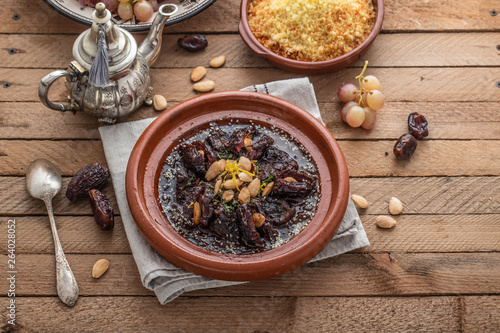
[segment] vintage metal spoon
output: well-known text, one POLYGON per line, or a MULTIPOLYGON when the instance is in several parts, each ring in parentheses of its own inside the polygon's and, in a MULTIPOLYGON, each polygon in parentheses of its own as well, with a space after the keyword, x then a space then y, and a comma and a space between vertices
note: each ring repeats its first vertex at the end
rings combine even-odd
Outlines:
POLYGON ((63 251, 58 235, 54 218, 52 206, 52 198, 61 190, 62 182, 60 174, 56 167, 50 162, 44 159, 37 159, 28 168, 26 175, 26 185, 28 193, 33 197, 44 201, 47 208, 54 241, 55 249, 57 284, 57 289, 58 295, 62 302, 69 306, 73 306, 76 302, 79 294, 79 289, 76 280, 63 251))

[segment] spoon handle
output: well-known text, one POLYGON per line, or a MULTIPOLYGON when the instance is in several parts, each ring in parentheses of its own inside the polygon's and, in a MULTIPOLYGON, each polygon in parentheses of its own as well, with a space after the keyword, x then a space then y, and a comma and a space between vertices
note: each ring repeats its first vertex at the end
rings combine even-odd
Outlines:
POLYGON ((64 253, 59 239, 52 208, 52 202, 49 198, 44 200, 48 213, 53 236, 55 249, 57 288, 58 295, 62 302, 69 306, 74 306, 77 300, 79 293, 79 289, 76 280, 67 260, 64 253))

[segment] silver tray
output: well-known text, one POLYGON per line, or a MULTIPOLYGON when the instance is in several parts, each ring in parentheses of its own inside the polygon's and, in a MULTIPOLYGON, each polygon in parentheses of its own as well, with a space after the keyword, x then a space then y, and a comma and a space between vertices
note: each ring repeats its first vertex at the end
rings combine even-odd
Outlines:
MULTIPOLYGON (((91 15, 95 8, 81 5, 81 3, 76 0, 45 0, 50 6, 65 16, 73 20, 87 25, 91 25, 92 21, 91 15)), ((172 0, 167 2, 175 4, 179 7, 179 12, 167 21, 166 26, 173 25, 196 15, 204 10, 214 3, 217 0, 172 0)), ((112 19, 115 24, 129 31, 145 31, 149 30, 152 21, 155 15, 147 22, 140 22, 135 20, 135 16, 132 20, 124 21, 116 14, 114 14, 112 19)))

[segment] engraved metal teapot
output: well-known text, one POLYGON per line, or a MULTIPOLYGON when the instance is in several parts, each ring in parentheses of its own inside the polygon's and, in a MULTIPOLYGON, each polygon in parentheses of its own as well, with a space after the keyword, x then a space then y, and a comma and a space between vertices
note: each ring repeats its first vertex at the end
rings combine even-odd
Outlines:
POLYGON ((52 109, 60 111, 82 111, 99 117, 99 122, 113 124, 117 118, 126 116, 137 109, 144 102, 151 103, 150 97, 152 90, 150 83, 150 67, 156 60, 160 52, 163 28, 168 18, 177 13, 178 7, 172 4, 166 4, 159 7, 157 15, 152 23, 149 33, 139 46, 133 36, 127 31, 113 24, 110 13, 101 2, 95 8, 92 26, 80 35, 76 40, 73 46, 73 55, 74 59, 67 70, 57 70, 44 77, 39 86, 39 97, 43 104, 52 109), (69 92, 70 104, 52 103, 47 96, 51 86, 58 78, 66 77, 66 87, 69 92))

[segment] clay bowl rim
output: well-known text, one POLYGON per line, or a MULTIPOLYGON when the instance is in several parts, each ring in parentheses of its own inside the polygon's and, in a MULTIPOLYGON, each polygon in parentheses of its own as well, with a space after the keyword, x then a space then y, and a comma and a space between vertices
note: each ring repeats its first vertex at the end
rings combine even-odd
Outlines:
POLYGON ((304 74, 317 75, 342 69, 357 61, 373 42, 379 34, 383 25, 384 15, 384 0, 373 0, 377 8, 377 14, 375 24, 372 30, 366 40, 353 50, 339 57, 328 60, 313 62, 299 61, 281 56, 265 48, 256 38, 251 31, 248 22, 248 5, 253 0, 242 0, 240 7, 240 20, 238 28, 240 35, 249 48, 258 55, 264 58, 276 66, 283 69, 304 74))
POLYGON ((242 281, 262 280, 283 274, 301 266, 318 254, 334 236, 341 222, 347 207, 349 192, 349 177, 346 163, 341 149, 327 128, 306 111, 291 103, 276 97, 254 92, 230 91, 211 93, 192 98, 175 106, 161 115, 149 125, 137 142, 133 149, 128 163, 126 175, 126 192, 130 210, 139 229, 150 245, 167 260, 181 268, 206 277, 223 280, 242 281), (158 198, 158 179, 167 155, 179 138, 190 132, 181 128, 198 119, 204 119, 196 128, 207 126, 210 121, 217 121, 222 114, 233 114, 240 120, 251 119, 256 122, 264 124, 268 119, 281 128, 290 133, 308 148, 315 148, 310 153, 317 165, 321 184, 321 196, 316 213, 306 228, 286 243, 274 249, 246 255, 227 255, 206 250, 189 241, 175 231, 163 213, 158 198), (296 124, 303 128, 316 131, 313 139, 309 138, 290 123, 273 116, 273 112, 280 112, 297 118, 296 124), (217 106, 225 110, 213 110, 213 104, 217 106), (316 142, 321 142, 324 148, 317 146, 316 142), (210 111, 203 109, 212 104, 210 111))

